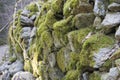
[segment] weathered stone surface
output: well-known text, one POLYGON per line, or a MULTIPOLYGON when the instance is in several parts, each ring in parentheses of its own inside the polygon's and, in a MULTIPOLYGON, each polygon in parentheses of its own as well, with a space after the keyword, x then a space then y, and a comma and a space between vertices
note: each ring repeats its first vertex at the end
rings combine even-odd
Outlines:
POLYGON ((93 13, 83 13, 76 15, 74 18, 75 27, 79 29, 82 28, 87 27, 93 24, 95 17, 93 13))
POLYGON ((109 5, 108 8, 110 11, 115 12, 120 12, 120 4, 118 3, 113 3, 109 5))
POLYGON ((29 39, 31 34, 31 28, 29 27, 26 27, 22 28, 21 38, 25 39, 29 39))
POLYGON ((17 61, 11 64, 9 68, 9 71, 11 75, 15 74, 15 73, 23 70, 23 63, 22 62, 17 60, 17 61))
POLYGON ((120 41, 120 25, 115 34, 115 36, 116 40, 120 41))
POLYGON ((94 54, 94 58, 93 59, 95 60, 95 64, 94 67, 98 68, 102 66, 102 65, 105 61, 106 60, 109 58, 109 54, 107 52, 111 51, 110 50, 109 48, 102 48, 102 50, 101 48, 97 54, 94 54))
POLYGON ((112 28, 119 25, 120 23, 120 12, 115 12, 117 13, 107 13, 105 17, 105 18, 101 24, 103 24, 101 25, 109 29, 110 28, 112 28))
POLYGON ((98 16, 105 16, 106 12, 106 7, 108 4, 108 0, 95 0, 94 11, 95 15, 98 16))
POLYGON ((9 61, 4 63, 4 64, 0 66, 0 72, 3 74, 0 76, 2 79, 3 80, 10 80, 11 79, 11 75, 12 76, 16 73, 23 70, 23 63, 20 61, 17 60, 13 63, 9 62, 9 61))
POLYGON ((12 78, 11 80, 35 80, 34 76, 29 72, 17 72, 12 78))
POLYGON ((101 80, 117 80, 118 76, 119 76, 119 72, 117 68, 115 67, 114 67, 110 69, 109 73, 103 74, 102 73, 101 80))
POLYGON ((21 13, 21 15, 28 17, 30 13, 31 12, 26 9, 24 9, 21 13))
POLYGON ((21 20, 21 24, 24 28, 24 26, 31 26, 31 28, 34 24, 32 20, 27 17, 23 16, 21 16, 20 22, 21 20))
POLYGON ((51 80, 56 80, 54 79, 58 80, 61 80, 63 76, 63 73, 57 68, 50 68, 49 73, 49 77, 50 75, 51 80))
POLYGON ((52 68, 54 67, 56 63, 55 55, 56 54, 52 53, 50 55, 49 53, 48 59, 49 63, 52 68))
POLYGON ((99 29, 100 27, 100 25, 102 21, 101 17, 96 17, 94 21, 93 26, 97 28, 95 29, 99 29))

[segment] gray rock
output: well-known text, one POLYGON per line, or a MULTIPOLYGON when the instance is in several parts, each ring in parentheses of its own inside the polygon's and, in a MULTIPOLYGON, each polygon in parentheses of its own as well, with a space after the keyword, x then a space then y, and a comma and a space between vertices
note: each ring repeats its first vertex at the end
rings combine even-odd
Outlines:
POLYGON ((36 34, 37 27, 36 29, 36 27, 32 27, 34 28, 32 29, 30 37, 33 38, 36 34))
POLYGON ((2 78, 2 80, 11 80, 11 76, 15 74, 15 73, 23 70, 23 66, 24 66, 22 62, 17 60, 15 60, 17 61, 13 63, 7 62, 9 61, 5 62, 1 67, 0 65, 0 72, 2 72, 2 75, 0 75, 0 78, 2 78))
POLYGON ((109 72, 109 73, 102 74, 101 79, 102 80, 117 80, 118 76, 119 76, 119 72, 117 68, 115 67, 113 68, 111 68, 109 72))
POLYGON ((93 13, 81 13, 77 15, 76 15, 74 19, 75 23, 75 27, 79 29, 85 27, 87 27, 93 24, 95 17, 93 13))
POLYGON ((24 66, 22 62, 17 60, 17 61, 11 64, 9 68, 9 71, 11 75, 12 75, 20 71, 23 71, 23 66, 24 66))
POLYGON ((120 41, 120 25, 115 34, 115 36, 116 40, 119 41, 120 41))
POLYGON ((56 54, 53 53, 49 54, 48 59, 48 61, 51 67, 53 68, 54 67, 56 63, 55 55, 56 54))
POLYGON ((113 67, 115 68, 111 68, 108 74, 110 78, 111 77, 114 79, 112 80, 116 80, 119 75, 119 71, 117 67, 113 67))
POLYGON ((97 28, 95 29, 99 29, 101 26, 100 25, 102 21, 101 17, 96 17, 94 21, 94 22, 93 26, 97 28))
POLYGON ((21 20, 21 24, 24 28, 24 26, 29 26, 33 27, 34 23, 32 20, 27 17, 23 16, 21 16, 20 22, 21 20))
POLYGON ((63 74, 59 69, 55 68, 50 68, 50 71, 48 72, 50 79, 51 80, 61 80, 63 78, 63 74))
POLYGON ((120 23, 120 12, 115 12, 117 13, 107 13, 105 17, 105 18, 101 24, 102 26, 109 29, 119 25, 120 23))
POLYGON ((106 7, 108 4, 108 0, 95 0, 94 11, 95 15, 98 16, 105 16, 106 12, 106 7))
POLYGON ((11 80, 35 80, 34 76, 29 72, 17 72, 12 78, 11 80))
POLYGON ((30 13, 31 12, 26 9, 24 9, 21 13, 21 15, 28 17, 30 13))
POLYGON ((35 21, 36 17, 36 15, 33 15, 29 18, 33 21, 35 21))
POLYGON ((31 28, 29 27, 26 27, 22 28, 21 38, 25 39, 29 39, 31 34, 31 28))
POLYGON ((113 3, 109 5, 108 8, 110 11, 116 12, 120 12, 120 4, 118 3, 113 3))
POLYGON ((110 49, 108 48, 103 48, 99 50, 99 52, 94 54, 94 58, 93 58, 95 62, 95 63, 94 67, 98 68, 102 66, 102 65, 110 56, 109 55, 111 54, 106 53, 110 51, 110 49))

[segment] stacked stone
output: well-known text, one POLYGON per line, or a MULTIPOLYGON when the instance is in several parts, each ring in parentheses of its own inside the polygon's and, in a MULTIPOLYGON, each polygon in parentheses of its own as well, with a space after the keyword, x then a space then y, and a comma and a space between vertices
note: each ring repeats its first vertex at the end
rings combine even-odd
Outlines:
POLYGON ((33 38, 34 36, 35 38, 36 28, 35 26, 34 28, 34 21, 36 17, 36 15, 32 15, 29 19, 30 11, 26 9, 24 9, 21 13, 21 18, 20 18, 22 29, 21 35, 21 39, 23 39, 25 43, 26 47, 26 49, 28 49, 33 38))

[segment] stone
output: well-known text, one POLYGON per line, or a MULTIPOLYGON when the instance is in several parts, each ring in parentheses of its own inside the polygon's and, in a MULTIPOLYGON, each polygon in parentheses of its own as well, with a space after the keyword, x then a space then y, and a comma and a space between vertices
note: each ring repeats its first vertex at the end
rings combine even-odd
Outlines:
POLYGON ((31 38, 35 37, 37 29, 38 28, 34 27, 33 28, 31 32, 30 37, 31 38))
POLYGON ((15 61, 17 62, 12 63, 9 68, 9 71, 11 75, 12 75, 20 71, 23 71, 23 66, 24 66, 22 62, 17 60, 15 61))
POLYGON ((107 52, 111 51, 110 50, 109 48, 101 48, 98 53, 96 53, 94 54, 94 58, 93 58, 95 62, 94 67, 98 68, 102 66, 102 63, 103 65, 105 61, 110 57, 107 52))
POLYGON ((57 68, 50 68, 49 72, 48 73, 48 74, 50 78, 50 80, 61 80, 63 76, 63 73, 57 68))
POLYGON ((22 27, 21 38, 25 39, 29 39, 31 34, 31 28, 29 27, 24 27, 23 29, 22 27))
POLYGON ((24 26, 29 26, 33 27, 34 23, 32 20, 27 17, 23 16, 21 16, 20 22, 21 20, 21 24, 24 28, 24 26))
POLYGON ((120 25, 115 34, 115 36, 116 40, 120 42, 120 25))
POLYGON ((28 17, 30 13, 31 12, 26 9, 24 9, 21 13, 21 15, 28 17))
POLYGON ((117 67, 114 67, 110 69, 109 74, 108 72, 109 77, 112 77, 114 79, 112 80, 116 80, 119 75, 119 71, 117 67))
POLYGON ((34 76, 29 72, 24 72, 20 71, 22 72, 17 72, 12 78, 11 80, 35 80, 34 76))
POLYGON ((53 53, 49 54, 48 59, 48 61, 51 67, 53 68, 54 67, 56 63, 55 55, 56 54, 53 53))
POLYGON ((102 21, 101 17, 97 16, 94 21, 93 26, 97 28, 95 29, 99 29, 101 26, 100 25, 102 21))
POLYGON ((118 3, 113 3, 109 5, 108 8, 110 11, 115 12, 120 12, 120 4, 118 3))
POLYGON ((75 27, 79 29, 81 28, 88 27, 93 24, 95 17, 93 13, 81 13, 77 15, 74 17, 74 19, 75 27))
POLYGON ((67 54, 71 52, 70 51, 67 47, 62 47, 64 48, 61 48, 57 54, 56 60, 57 60, 58 67, 60 68, 62 72, 66 72, 70 59, 70 54, 67 54))
POLYGON ((33 21, 35 21, 36 17, 36 15, 33 15, 29 18, 33 21))
POLYGON ((109 73, 106 73, 102 74, 101 79, 102 80, 117 80, 118 76, 119 76, 119 72, 117 68, 115 67, 114 67, 110 69, 109 73))
POLYGON ((98 16, 105 16, 106 12, 106 8, 108 7, 106 7, 108 4, 108 0, 95 0, 94 11, 95 15, 98 16))
POLYGON ((93 12, 93 6, 91 4, 85 3, 80 3, 78 7, 74 9, 73 8, 73 13, 77 13, 75 14, 82 13, 89 13, 93 12))
POLYGON ((8 61, 4 63, 4 64, 0 66, 0 71, 2 75, 0 75, 0 76, 2 79, 3 80, 11 80, 11 76, 12 76, 16 73, 20 71, 23 71, 23 63, 20 61, 17 60, 13 63, 12 63, 8 61))
POLYGON ((107 13, 102 23, 101 24, 102 26, 108 29, 118 26, 120 23, 120 12, 115 12, 117 13, 107 13))

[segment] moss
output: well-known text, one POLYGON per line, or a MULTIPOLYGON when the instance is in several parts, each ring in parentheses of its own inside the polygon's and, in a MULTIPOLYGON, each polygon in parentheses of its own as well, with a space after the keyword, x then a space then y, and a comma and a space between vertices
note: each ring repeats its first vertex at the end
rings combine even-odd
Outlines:
POLYGON ((70 31, 71 31, 73 26, 71 20, 72 22, 72 16, 67 17, 69 18, 59 21, 58 20, 55 24, 54 22, 53 29, 56 31, 58 31, 63 33, 64 34, 70 31))
POLYGON ((41 15, 43 15, 47 13, 51 8, 51 2, 46 2, 42 5, 41 10, 41 15))
POLYGON ((104 63, 100 69, 100 70, 106 72, 104 71, 108 72, 112 66, 112 60, 108 60, 104 62, 104 63))
POLYGON ((68 42, 67 34, 63 34, 62 32, 57 31, 53 31, 52 36, 53 34, 54 42, 55 47, 60 48, 64 46, 66 46, 66 45, 68 42))
POLYGON ((25 60, 24 63, 24 70, 27 71, 31 72, 32 74, 33 71, 31 63, 31 60, 25 60))
POLYGON ((76 69, 76 64, 79 60, 79 53, 71 52, 70 54, 70 58, 68 68, 68 70, 71 70, 76 69))
POLYGON ((82 29, 73 31, 69 33, 68 34, 69 43, 71 47, 71 50, 78 53, 79 52, 80 52, 82 45, 82 41, 87 35, 91 30, 90 28, 84 28, 82 29))
POLYGON ((42 24, 45 20, 46 15, 42 15, 42 16, 39 15, 36 19, 34 23, 35 26, 38 27, 42 24))
POLYGON ((80 72, 77 70, 70 70, 72 71, 68 71, 64 78, 61 80, 78 80, 79 78, 80 72))
POLYGON ((9 61, 12 63, 16 61, 18 59, 15 57, 10 57, 9 61))
POLYGON ((52 4, 51 5, 52 10, 56 13, 58 13, 62 12, 63 6, 63 1, 65 0, 53 0, 52 4))
POLYGON ((40 43, 43 48, 51 48, 53 45, 53 39, 51 35, 48 31, 44 31, 41 35, 41 38, 40 43))
POLYGON ((50 10, 49 10, 46 15, 45 22, 46 25, 50 28, 52 28, 54 23, 57 21, 54 16, 54 13, 50 10))
POLYGON ((63 72, 65 72, 66 71, 65 62, 64 52, 63 52, 65 48, 62 48, 57 54, 57 63, 59 67, 62 71, 63 72))
POLYGON ((37 34, 39 37, 42 33, 43 32, 46 30, 48 30, 48 28, 46 24, 44 23, 42 23, 38 28, 37 30, 37 34))
POLYGON ((33 3, 31 3, 27 6, 26 7, 29 11, 34 12, 38 12, 39 11, 37 5, 36 4, 32 2, 33 3))
POLYGON ((120 49, 118 49, 111 57, 110 59, 112 60, 116 60, 116 59, 120 58, 120 49))
POLYGON ((82 49, 79 56, 80 58, 80 64, 78 66, 79 68, 77 69, 82 69, 82 66, 93 66, 94 64, 93 58, 93 54, 97 52, 100 48, 109 47, 110 47, 110 44, 111 46, 114 42, 115 41, 111 38, 103 34, 96 34, 94 35, 93 35, 83 43, 82 48, 82 49))
POLYGON ((72 9, 76 7, 79 3, 79 0, 67 0, 65 4, 64 5, 63 12, 64 16, 68 17, 69 16, 72 14, 72 9))
POLYGON ((101 80, 101 78, 100 74, 99 74, 95 72, 91 74, 90 73, 89 80, 101 80))

